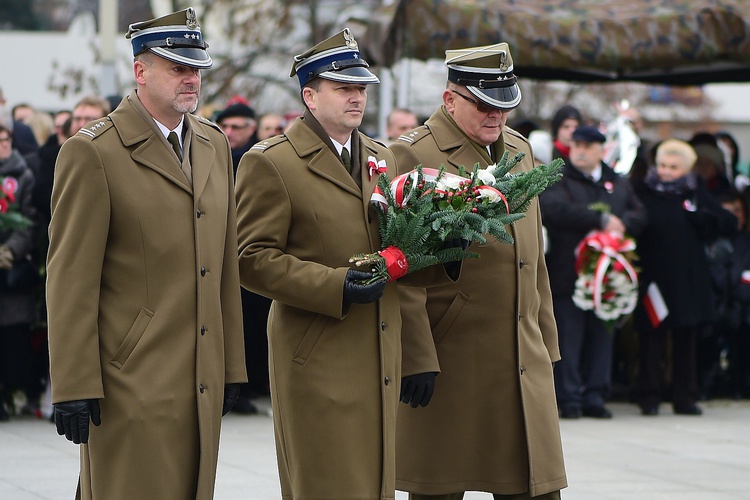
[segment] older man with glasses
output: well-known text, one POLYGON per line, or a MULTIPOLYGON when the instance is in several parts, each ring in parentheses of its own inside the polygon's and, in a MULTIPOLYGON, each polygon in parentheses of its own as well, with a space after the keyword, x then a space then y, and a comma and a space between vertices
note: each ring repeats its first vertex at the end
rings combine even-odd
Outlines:
POLYGON ((33 193, 33 201, 39 212, 39 219, 40 227, 44 228, 42 234, 44 241, 41 247, 46 256, 47 249, 46 240, 47 229, 51 216, 50 207, 56 162, 63 142, 68 138, 74 135, 87 124, 105 117, 111 110, 108 101, 93 95, 84 97, 77 102, 72 111, 62 111, 56 114, 54 120, 56 132, 39 150, 39 166, 33 193))
POLYGON ((283 116, 273 113, 269 113, 264 115, 260 118, 257 133, 258 141, 261 141, 283 133, 286 125, 286 121, 283 116))
POLYGON ((217 116, 216 122, 221 128, 227 136, 232 152, 232 157, 235 174, 241 158, 257 141, 256 133, 257 125, 255 118, 255 111, 247 105, 241 103, 237 103, 229 106, 217 116))
MULTIPOLYGON (((482 258, 464 260, 461 277, 456 283, 427 288, 400 286, 401 307, 405 339, 423 346, 403 345, 402 402, 426 408, 400 407, 397 425, 397 489, 409 491, 411 500, 460 500, 467 490, 490 491, 495 499, 558 498, 566 483, 551 364, 560 359, 548 277, 543 252, 539 204, 534 200, 525 217, 509 228, 515 242, 511 245, 495 241, 469 248, 482 258), (433 398, 414 396, 426 394, 434 383, 433 398)), ((509 114, 522 100, 508 44, 445 51, 449 80, 442 96, 443 105, 420 127, 406 133, 392 146, 400 173, 421 165, 436 169, 443 164, 448 172, 456 174, 463 165, 468 171, 498 162, 505 153, 527 155, 513 170, 518 172, 533 169, 533 155, 525 138, 505 125, 509 114)))
POLYGON ((71 119, 71 128, 69 136, 75 135, 82 127, 88 123, 100 119, 108 114, 111 109, 107 100, 94 96, 88 96, 83 98, 75 105, 71 119))

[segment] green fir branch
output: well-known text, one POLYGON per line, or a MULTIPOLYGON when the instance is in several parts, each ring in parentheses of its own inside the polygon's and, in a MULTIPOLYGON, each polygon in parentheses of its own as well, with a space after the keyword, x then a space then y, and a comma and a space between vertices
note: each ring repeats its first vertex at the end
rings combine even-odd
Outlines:
MULTIPOLYGON (((408 178, 403 188, 405 204, 401 207, 391 187, 391 179, 385 174, 379 175, 378 186, 387 201, 387 208, 375 204, 380 224, 380 234, 383 247, 397 246, 406 257, 411 272, 433 265, 480 257, 476 252, 469 252, 447 243, 460 240, 485 244, 489 235, 502 243, 512 244, 514 240, 507 227, 523 217, 532 200, 550 185, 561 179, 562 160, 555 160, 548 165, 540 165, 526 172, 510 172, 525 157, 524 153, 518 153, 512 157, 505 151, 500 161, 490 172, 494 178, 493 186, 507 199, 508 209, 502 200, 492 203, 486 198, 487 190, 478 191, 483 184, 476 173, 480 170, 479 164, 475 164, 473 173, 468 174, 463 166, 459 166, 459 176, 465 178, 461 188, 451 189, 445 194, 439 194, 437 189, 446 174, 446 166, 440 165, 435 181, 425 181, 422 164, 416 167, 416 179, 408 178)), ((383 258, 377 254, 357 254, 349 260, 358 266, 369 265, 375 275, 371 281, 390 278, 383 258)))

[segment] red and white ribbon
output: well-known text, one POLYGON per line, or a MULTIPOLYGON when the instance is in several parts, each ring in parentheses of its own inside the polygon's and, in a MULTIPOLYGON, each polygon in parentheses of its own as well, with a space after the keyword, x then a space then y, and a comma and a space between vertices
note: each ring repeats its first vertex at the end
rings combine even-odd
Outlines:
POLYGON ((378 252, 378 254, 384 258, 387 270, 391 281, 396 280, 408 273, 408 262, 406 257, 400 249, 394 246, 390 246, 378 252))
POLYGON ((378 160, 372 156, 368 156, 367 166, 368 166, 369 179, 372 179, 373 175, 378 174, 386 173, 388 168, 384 159, 378 160))
MULTIPOLYGON (((587 247, 600 253, 594 268, 594 275, 592 295, 595 313, 601 308, 602 304, 603 285, 604 279, 611 265, 617 270, 626 272, 633 286, 637 290, 638 278, 635 269, 622 253, 635 250, 636 246, 632 239, 626 239, 616 232, 595 231, 588 234, 578 245, 575 251, 576 259, 575 268, 578 275, 583 270, 587 247)), ((637 302, 637 294, 632 294, 622 310, 622 314, 627 314, 633 311, 637 302)))
MULTIPOLYGON (((404 207, 408 202, 414 189, 407 190, 408 184, 413 188, 419 180, 419 174, 417 169, 400 175, 393 179, 390 185, 391 192, 398 207, 404 207)), ((509 206, 505 195, 494 187, 486 185, 482 185, 477 187, 480 193, 485 192, 490 196, 499 197, 505 205, 507 214, 509 211, 509 206)), ((387 199, 379 186, 376 186, 371 197, 371 202, 378 204, 385 210, 388 208, 387 199)), ((436 182, 440 173, 439 169, 423 168, 422 171, 424 181, 429 182, 436 182)), ((470 179, 465 178, 452 173, 444 172, 441 179, 456 179, 470 182, 470 179)), ((435 192, 439 194, 447 194, 447 191, 436 189, 435 192)))

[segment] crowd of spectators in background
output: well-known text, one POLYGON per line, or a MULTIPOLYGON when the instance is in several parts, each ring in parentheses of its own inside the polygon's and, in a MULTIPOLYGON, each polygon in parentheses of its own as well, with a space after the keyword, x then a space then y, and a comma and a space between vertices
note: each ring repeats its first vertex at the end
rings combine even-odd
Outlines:
MULTIPOLYGON (((717 397, 750 398, 750 232, 747 225, 750 196, 750 174, 740 168, 740 147, 730 133, 698 131, 670 153, 682 167, 680 178, 663 178, 665 149, 642 138, 629 174, 615 179, 633 186, 637 200, 646 205, 646 229, 641 233, 625 224, 624 231, 636 239, 641 259, 641 294, 646 281, 658 280, 671 314, 656 330, 644 317, 641 305, 631 317, 618 321, 609 344, 602 349, 574 354, 564 352, 566 343, 587 345, 581 324, 575 324, 581 338, 569 339, 564 326, 572 316, 561 309, 557 316, 563 360, 555 369, 558 384, 567 383, 561 371, 577 374, 574 383, 565 389, 558 385, 558 397, 581 401, 585 394, 597 394, 595 407, 602 407, 607 400, 623 399, 640 405, 643 415, 657 415, 660 401, 673 401, 675 413, 700 415, 698 400, 717 397), (594 366, 607 371, 604 387, 590 388, 579 377, 594 366), (665 220, 666 205, 675 213, 665 220), (683 311, 702 312, 694 318, 683 311), (703 266, 707 272, 693 272, 703 266), (682 291, 672 295, 670 288, 682 291)), ((19 181, 15 206, 35 224, 23 230, 0 230, 0 329, 0 422, 17 413, 49 417, 48 374, 44 289, 47 236, 55 162, 62 143, 89 122, 105 117, 120 98, 83 97, 73 109, 37 110, 32 103, 9 103, 0 92, 0 177, 12 176, 19 181), (11 290, 6 275, 31 266, 34 278, 11 290)), ((604 130, 601 117, 586 116, 573 105, 564 105, 551 116, 546 128, 529 119, 509 124, 529 138, 537 163, 547 163, 558 157, 566 161, 566 179, 577 169, 571 158, 577 128, 584 142, 601 144, 599 137, 591 138, 591 128, 604 130)), ((242 155, 256 143, 284 132, 297 116, 274 113, 258 116, 246 98, 234 97, 222 107, 198 110, 204 117, 216 121, 228 136, 236 169, 242 155)), ((266 326, 270 299, 243 290, 247 369, 250 380, 233 412, 250 414, 258 412, 251 399, 269 395, 266 326)), ((396 108, 389 117, 386 142, 390 143, 422 123, 414 111, 396 108)), ((605 180, 585 178, 595 198, 610 199, 612 189, 605 186, 611 170, 604 164, 605 180)), ((627 116, 639 137, 645 126, 639 113, 631 107, 627 116)), ((547 253, 550 276, 561 274, 554 245, 547 253)), ((553 229, 557 215, 542 211, 546 229, 553 229)), ((587 416, 609 418, 611 412, 592 409, 589 403, 587 416)), ((562 411, 562 417, 580 417, 581 411, 562 411)), ((594 226, 605 230, 607 221, 600 217, 594 226)), ((664 147, 676 144, 670 139, 664 147)))
MULTIPOLYGON (((569 411, 569 399, 586 402, 591 392, 605 394, 605 400, 617 399, 637 403, 645 417, 659 414, 661 401, 671 401, 675 414, 702 415, 698 401, 717 397, 750 398, 750 299, 750 255, 747 247, 750 236, 746 223, 749 196, 748 173, 740 169, 738 144, 730 133, 698 131, 684 141, 673 138, 653 143, 641 138, 634 161, 623 177, 646 210, 645 225, 638 231, 628 228, 618 230, 637 241, 636 264, 639 270, 640 298, 634 312, 614 324, 612 349, 592 348, 598 344, 592 334, 584 338, 582 355, 566 356, 565 345, 575 341, 577 346, 588 327, 576 323, 574 336, 564 328, 577 316, 561 310, 557 315, 563 361, 555 367, 561 418, 578 418, 582 411, 569 411), (649 284, 657 283, 668 312, 661 324, 652 323, 644 305, 649 284), (602 391, 601 374, 595 387, 582 383, 575 388, 564 388, 569 372, 589 374, 603 365, 611 366, 602 391), (566 360, 576 363, 575 367, 566 366, 566 360)), ((554 276, 564 271, 555 247, 555 229, 563 218, 568 225, 581 226, 586 211, 569 221, 548 198, 572 192, 564 187, 574 176, 591 185, 588 211, 594 219, 600 215, 598 203, 612 204, 618 190, 612 179, 585 179, 589 170, 575 165, 570 153, 593 126, 606 132, 606 125, 599 117, 585 117, 577 107, 565 104, 551 118, 549 132, 537 126, 528 130, 534 152, 544 161, 562 157, 566 163, 564 181, 542 194, 543 221, 551 235, 547 261, 554 292, 554 276)), ((639 138, 643 133, 643 119, 635 108, 622 111, 639 138)), ((589 411, 587 417, 612 418, 609 411, 589 411)), ((608 221, 603 218, 589 230, 607 230, 608 221)), ((568 202, 587 204, 579 195, 568 202)), ((573 290, 563 292, 567 302, 573 290)), ((560 293, 555 298, 557 312, 560 293)))

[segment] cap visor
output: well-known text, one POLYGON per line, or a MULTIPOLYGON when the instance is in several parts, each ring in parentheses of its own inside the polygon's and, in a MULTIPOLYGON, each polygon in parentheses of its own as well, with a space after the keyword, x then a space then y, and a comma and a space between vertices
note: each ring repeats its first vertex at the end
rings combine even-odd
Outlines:
POLYGON ((470 92, 482 102, 494 108, 502 110, 510 110, 515 108, 520 104, 521 98, 520 89, 516 83, 509 87, 503 87, 483 89, 475 87, 466 87, 470 92))
POLYGON ((170 61, 190 67, 202 69, 206 69, 212 67, 212 60, 207 51, 200 48, 191 48, 185 47, 170 49, 162 47, 157 47, 149 49, 159 56, 170 61))
POLYGON ((319 74, 318 77, 338 82, 358 84, 377 84, 381 82, 377 77, 366 68, 361 66, 357 67, 351 67, 336 71, 327 71, 319 74))

